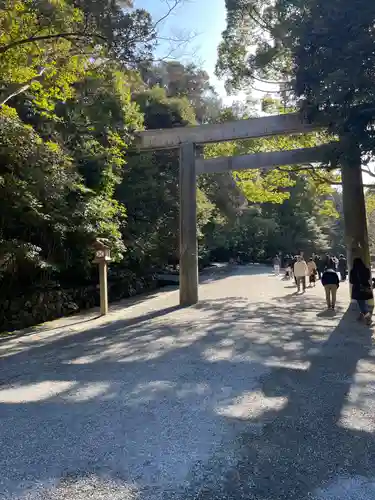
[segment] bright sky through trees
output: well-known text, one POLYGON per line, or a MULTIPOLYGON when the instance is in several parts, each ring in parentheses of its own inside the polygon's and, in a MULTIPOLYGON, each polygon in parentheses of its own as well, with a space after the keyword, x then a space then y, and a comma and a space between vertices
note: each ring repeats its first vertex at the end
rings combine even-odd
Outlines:
MULTIPOLYGON (((215 67, 217 60, 217 49, 220 42, 222 33, 226 26, 226 17, 225 0, 180 0, 180 4, 173 10, 173 14, 167 17, 163 24, 162 36, 166 39, 159 44, 158 54, 162 59, 169 55, 181 61, 194 62, 200 65, 209 73, 211 81, 226 103, 229 104, 233 101, 233 97, 226 97, 226 92, 224 88, 224 82, 218 80, 215 75, 215 67), (179 45, 169 39, 181 38, 191 38, 188 43, 179 45)), ((144 8, 152 14, 155 20, 162 18, 174 4, 174 0, 135 0, 135 6, 144 8)), ((274 86, 265 86, 260 83, 259 88, 262 92, 252 91, 253 96, 260 98, 267 92, 274 90, 274 86)))
MULTIPOLYGON (((176 8, 171 16, 169 16, 163 24, 163 35, 167 38, 173 38, 186 33, 187 34, 195 35, 188 44, 179 48, 172 44, 172 48, 176 49, 175 57, 181 60, 181 57, 190 61, 192 59, 201 63, 205 70, 209 72, 215 86, 220 93, 225 93, 223 84, 214 77, 214 71, 217 58, 217 47, 221 39, 221 34, 226 25, 226 14, 224 0, 185 0, 176 8)), ((169 0, 168 4, 165 0, 135 0, 135 6, 142 7, 151 12, 155 19, 160 19, 169 9, 168 5, 173 5, 173 0, 169 0)), ((159 53, 160 57, 164 57, 170 51, 171 43, 167 40, 162 42, 159 48, 159 53)))

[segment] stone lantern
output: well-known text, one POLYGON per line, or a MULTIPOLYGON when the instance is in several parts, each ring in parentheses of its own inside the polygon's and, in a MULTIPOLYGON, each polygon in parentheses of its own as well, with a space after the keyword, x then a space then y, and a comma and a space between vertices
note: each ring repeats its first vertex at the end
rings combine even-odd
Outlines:
POLYGON ((108 240, 97 239, 93 244, 93 248, 95 252, 95 257, 92 263, 98 264, 99 270, 100 303, 100 310, 102 316, 108 314, 108 282, 107 278, 108 270, 108 264, 111 260, 110 253, 110 247, 106 244, 108 240))

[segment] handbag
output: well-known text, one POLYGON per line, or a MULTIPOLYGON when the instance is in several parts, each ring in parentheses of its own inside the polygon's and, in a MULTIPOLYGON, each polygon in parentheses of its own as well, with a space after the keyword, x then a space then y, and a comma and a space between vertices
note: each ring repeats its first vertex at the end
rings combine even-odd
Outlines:
POLYGON ((373 294, 373 290, 370 284, 366 285, 360 284, 359 289, 361 294, 362 293, 367 295, 371 295, 373 294))
POLYGON ((359 273, 357 271, 357 279, 359 283, 359 293, 367 295, 371 297, 373 296, 373 289, 369 281, 365 284, 361 283, 361 277, 359 273))

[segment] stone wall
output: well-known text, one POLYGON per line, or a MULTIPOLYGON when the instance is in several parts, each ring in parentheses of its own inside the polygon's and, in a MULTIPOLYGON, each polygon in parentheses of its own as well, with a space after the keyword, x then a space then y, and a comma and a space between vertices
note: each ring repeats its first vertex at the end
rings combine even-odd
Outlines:
MULTIPOLYGON (((38 324, 82 311, 99 305, 99 285, 88 285, 75 288, 64 288, 56 283, 49 283, 41 287, 37 287, 9 298, 0 298, 0 332, 5 332, 33 326, 38 324)), ((157 287, 157 280, 153 275, 148 278, 137 278, 135 275, 109 281, 109 298, 111 302, 127 298, 157 287)))

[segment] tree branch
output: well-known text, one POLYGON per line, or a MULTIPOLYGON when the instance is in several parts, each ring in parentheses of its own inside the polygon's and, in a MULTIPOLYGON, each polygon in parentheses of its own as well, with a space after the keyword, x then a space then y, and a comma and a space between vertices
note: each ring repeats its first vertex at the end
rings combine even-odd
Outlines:
POLYGON ((368 175, 372 177, 375 177, 375 173, 370 170, 369 167, 364 168, 363 166, 362 168, 362 172, 367 174, 368 175))
POLYGON ((316 171, 321 170, 325 170, 325 167, 321 166, 315 166, 311 164, 297 167, 275 167, 274 170, 278 170, 284 172, 291 172, 291 173, 307 171, 318 181, 322 183, 333 185, 342 185, 342 182, 334 181, 330 179, 320 175, 321 174, 316 171))
POLYGON ((67 32, 68 33, 62 33, 46 35, 36 36, 32 36, 28 38, 19 40, 12 42, 6 46, 0 47, 0 54, 3 54, 9 50, 19 46, 31 43, 35 43, 35 42, 52 40, 60 38, 97 38, 107 42, 107 39, 103 36, 98 34, 81 32, 75 32, 71 33, 67 32))
MULTIPOLYGON (((257 92, 269 94, 269 93, 276 94, 281 94, 286 91, 292 91, 293 89, 292 87, 288 88, 278 89, 280 90, 274 90, 270 91, 269 89, 259 89, 250 84, 251 89, 257 92)), ((255 78, 252 75, 249 77, 260 82, 262 82, 262 80, 255 78)))
MULTIPOLYGON (((265 80, 256 76, 253 73, 250 77, 257 81, 263 83, 271 85, 291 85, 291 82, 283 81, 273 81, 265 80)), ((292 90, 292 87, 284 89, 282 91, 288 90, 292 90)))
POLYGON ((181 0, 174 0, 174 2, 172 6, 167 2, 167 4, 169 8, 165 15, 164 15, 157 21, 156 22, 153 27, 153 31, 155 32, 157 28, 163 21, 167 19, 170 15, 176 8, 181 2, 181 0))
MULTIPOLYGON (((315 179, 321 182, 333 185, 342 185, 343 182, 333 181, 325 177, 320 175, 317 171, 321 170, 325 170, 325 166, 314 166, 310 164, 305 166, 295 167, 276 167, 273 169, 285 172, 299 172, 308 170, 315 179)), ((363 187, 368 188, 375 188, 375 184, 363 184, 363 187)), ((362 172, 366 173, 374 177, 375 177, 375 174, 371 173, 366 169, 362 168, 362 172)))
POLYGON ((311 176, 321 183, 325 184, 334 185, 342 185, 342 184, 341 180, 340 182, 334 181, 325 177, 320 175, 316 170, 312 169, 311 172, 311 176))
POLYGON ((0 98, 0 108, 5 104, 11 99, 16 96, 26 91, 32 84, 33 83, 37 81, 41 81, 43 79, 46 68, 42 68, 37 75, 33 77, 27 81, 20 84, 16 84, 12 86, 11 87, 5 95, 5 96, 0 98))
POLYGON ((269 32, 273 37, 273 30, 274 28, 265 21, 264 20, 260 14, 256 9, 254 5, 252 7, 253 12, 250 11, 247 13, 252 20, 262 29, 269 32), (256 15, 257 17, 254 16, 256 15))
POLYGON ((292 173, 296 172, 305 171, 311 169, 320 168, 322 167, 314 167, 306 165, 305 166, 295 167, 291 167, 293 166, 287 167, 277 166, 272 169, 274 170, 278 170, 284 172, 292 172, 292 173))
MULTIPOLYGON (((141 37, 139 36, 135 36, 126 40, 131 44, 139 43, 141 42, 145 43, 149 42, 153 40, 160 41, 169 41, 172 43, 179 43, 178 49, 184 44, 186 44, 192 40, 196 35, 189 34, 189 36, 184 38, 176 37, 158 36, 158 28, 162 22, 166 20, 180 4, 182 4, 184 0, 174 0, 172 6, 167 0, 166 4, 168 5, 168 11, 160 18, 154 23, 150 30, 149 36, 145 40, 142 33, 141 37)), ((175 52, 176 49, 174 49, 166 56, 165 56, 159 60, 164 60, 169 57, 171 53, 175 52)))

